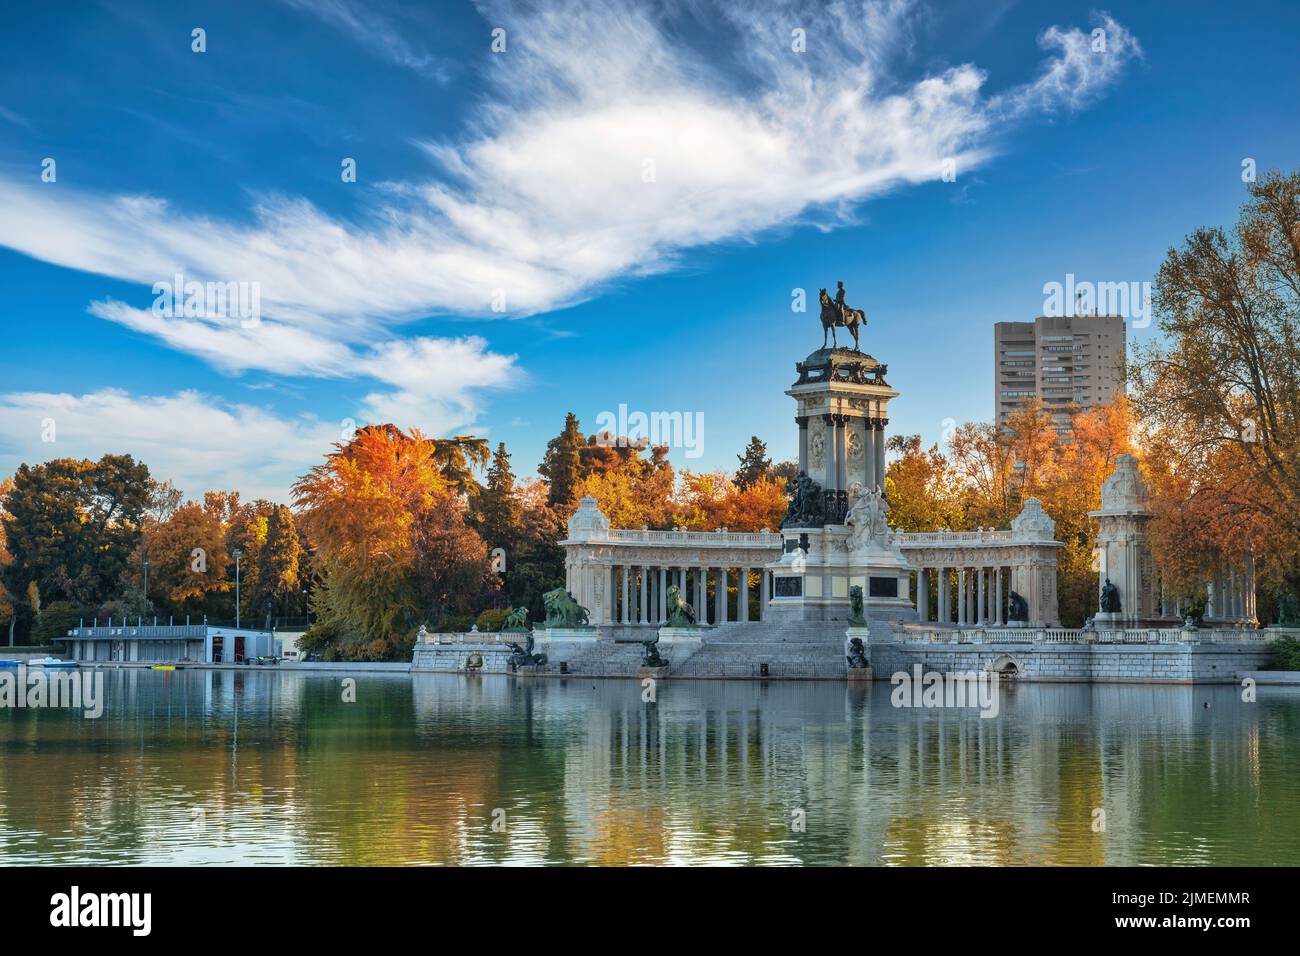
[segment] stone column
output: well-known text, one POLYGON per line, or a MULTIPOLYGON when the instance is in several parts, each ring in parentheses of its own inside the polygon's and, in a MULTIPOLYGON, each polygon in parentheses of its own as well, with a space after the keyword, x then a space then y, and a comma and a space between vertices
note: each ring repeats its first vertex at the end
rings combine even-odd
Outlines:
POLYGON ((728 600, 728 583, 729 571, 726 567, 718 569, 715 585, 715 598, 717 606, 717 618, 716 623, 722 624, 727 622, 728 610, 727 606, 728 600))
POLYGON ((983 627, 987 622, 986 578, 986 570, 982 567, 978 569, 978 577, 976 585, 976 623, 983 627))
POLYGON ((866 417, 863 421, 864 429, 864 483, 867 490, 873 490, 881 481, 876 474, 876 454, 875 449, 877 434, 871 423, 871 419, 866 417))
POLYGON ((695 574, 696 578, 694 599, 693 604, 696 610, 698 623, 708 624, 706 572, 705 568, 695 568, 695 574))
POLYGON ((622 608, 621 621, 624 625, 630 623, 630 570, 628 566, 622 566, 622 608))
POLYGON ((761 571, 759 614, 759 621, 766 620, 767 607, 770 597, 769 573, 765 567, 761 571))
POLYGON ((656 619, 658 623, 662 623, 666 621, 667 608, 667 569, 660 566, 658 576, 658 611, 656 619))
POLYGON ((749 581, 750 569, 746 567, 737 570, 740 576, 738 583, 738 621, 749 622, 749 581))
POLYGON ((848 485, 847 443, 848 423, 847 416, 837 414, 836 418, 837 422, 835 431, 837 447, 836 455, 837 463, 836 480, 837 490, 846 490, 848 485))
POLYGON ((929 615, 928 602, 928 576, 926 568, 922 567, 917 572, 917 598, 918 620, 923 623, 928 622, 929 615))
POLYGON ((995 570, 995 589, 994 624, 999 625, 1004 624, 1003 613, 1003 570, 1002 566, 998 566, 995 570))
POLYGON ((883 493, 885 484, 886 468, 886 437, 884 427, 888 419, 880 418, 876 433, 876 439, 875 444, 877 483, 883 493))
POLYGON ((936 622, 941 624, 948 623, 950 602, 949 589, 949 568, 941 567, 936 570, 938 574, 937 599, 938 604, 936 616, 936 622))
POLYGON ((649 567, 645 565, 641 566, 640 612, 640 623, 650 623, 649 587, 650 583, 649 567))
POLYGON ((808 416, 796 416, 795 421, 798 427, 798 439, 799 471, 808 472, 808 416))
POLYGON ((959 626, 965 626, 968 622, 968 597, 967 572, 965 567, 958 569, 958 609, 957 622, 959 626))

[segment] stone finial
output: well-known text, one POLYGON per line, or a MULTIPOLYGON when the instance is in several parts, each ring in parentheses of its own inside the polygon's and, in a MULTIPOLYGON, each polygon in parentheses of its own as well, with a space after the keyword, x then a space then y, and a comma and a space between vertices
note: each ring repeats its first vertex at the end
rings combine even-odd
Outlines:
POLYGON ((1039 499, 1031 497, 1026 500, 1021 512, 1010 524, 1015 537, 1024 540, 1054 540, 1055 522, 1044 510, 1039 499))
POLYGON ((1149 489, 1142 475, 1136 458, 1130 454, 1123 454, 1117 460, 1115 470, 1103 482, 1101 492, 1101 510, 1108 512, 1120 512, 1145 513, 1148 509, 1149 489))
POLYGON ((568 521, 568 539, 576 541, 581 541, 607 538, 610 526, 609 520, 600 509, 594 496, 589 495, 582 498, 577 509, 568 521))

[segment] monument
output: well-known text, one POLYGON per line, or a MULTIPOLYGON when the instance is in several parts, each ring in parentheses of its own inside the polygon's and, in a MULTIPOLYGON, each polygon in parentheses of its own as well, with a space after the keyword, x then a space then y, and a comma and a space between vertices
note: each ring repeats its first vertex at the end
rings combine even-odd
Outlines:
POLYGON ((886 366, 858 348, 858 328, 866 322, 863 311, 847 306, 843 284, 839 281, 834 301, 821 289, 821 322, 824 333, 846 327, 854 337, 855 348, 823 347, 796 364, 797 379, 786 392, 796 401, 799 459, 792 499, 781 528, 783 554, 767 568, 773 579, 770 621, 847 621, 850 613, 850 587, 862 588, 866 617, 902 620, 915 616, 909 586, 911 568, 902 555, 887 522, 888 506, 884 494, 887 403, 899 394, 885 382, 886 366))

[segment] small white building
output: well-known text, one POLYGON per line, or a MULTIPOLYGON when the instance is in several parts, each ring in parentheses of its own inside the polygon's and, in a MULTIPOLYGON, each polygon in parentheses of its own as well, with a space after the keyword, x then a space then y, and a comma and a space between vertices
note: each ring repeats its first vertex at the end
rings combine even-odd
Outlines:
POLYGON ((279 639, 270 631, 199 624, 167 625, 111 623, 104 625, 81 626, 70 629, 65 637, 54 639, 63 644, 66 656, 72 660, 94 662, 240 663, 251 658, 279 656, 279 639))

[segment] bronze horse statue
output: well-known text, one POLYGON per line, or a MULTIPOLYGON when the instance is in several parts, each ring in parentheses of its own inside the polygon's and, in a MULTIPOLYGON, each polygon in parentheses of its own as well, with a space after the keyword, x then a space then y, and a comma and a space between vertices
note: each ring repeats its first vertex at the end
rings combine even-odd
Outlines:
POLYGON ((865 314, 863 310, 852 308, 846 305, 842 306, 831 299, 825 288, 821 288, 819 296, 821 307, 820 318, 824 333, 823 349, 826 348, 827 333, 829 333, 832 347, 837 347, 834 331, 836 327, 846 327, 853 338, 855 351, 861 351, 859 343, 859 327, 866 324, 865 314))

